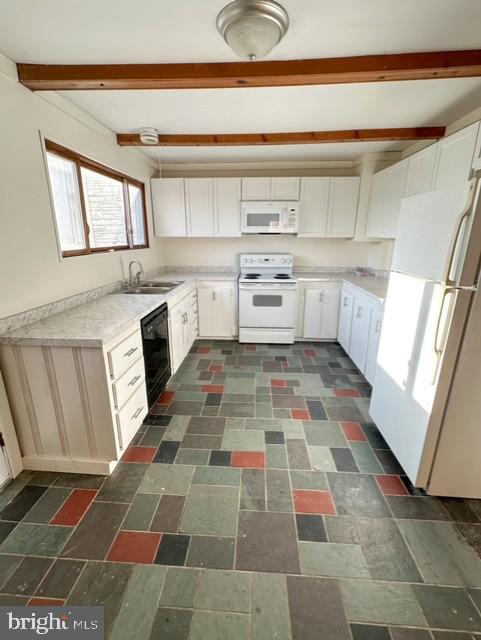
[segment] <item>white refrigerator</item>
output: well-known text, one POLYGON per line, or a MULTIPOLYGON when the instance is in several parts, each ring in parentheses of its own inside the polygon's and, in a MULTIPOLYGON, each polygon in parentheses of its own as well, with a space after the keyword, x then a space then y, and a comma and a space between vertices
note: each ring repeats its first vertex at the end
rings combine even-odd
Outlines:
POLYGON ((480 186, 477 179, 454 187, 405 198, 402 203, 387 295, 370 410, 370 415, 413 484, 433 495, 481 498, 481 293, 478 289, 481 261, 481 209, 480 186))

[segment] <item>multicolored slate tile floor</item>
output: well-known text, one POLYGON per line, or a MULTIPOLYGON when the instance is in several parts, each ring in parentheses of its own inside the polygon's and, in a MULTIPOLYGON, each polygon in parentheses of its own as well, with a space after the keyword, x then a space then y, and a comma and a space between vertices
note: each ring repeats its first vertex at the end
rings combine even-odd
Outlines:
POLYGON ((0 604, 105 604, 107 636, 114 639, 231 640, 460 640, 481 638, 481 501, 432 498, 412 487, 368 415, 370 387, 337 344, 302 344, 290 346, 242 345, 232 342, 198 341, 166 392, 160 398, 111 478, 48 473, 23 473, 0 497, 0 604))

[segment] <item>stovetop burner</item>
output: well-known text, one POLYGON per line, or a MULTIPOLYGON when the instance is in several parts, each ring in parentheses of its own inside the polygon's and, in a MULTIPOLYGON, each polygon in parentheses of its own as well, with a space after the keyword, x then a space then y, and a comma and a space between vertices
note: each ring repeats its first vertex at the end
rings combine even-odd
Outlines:
POLYGON ((243 276, 247 279, 255 279, 259 278, 261 274, 257 273, 250 273, 243 276))
POLYGON ((277 274, 273 277, 276 279, 289 279, 292 277, 288 274, 277 274))

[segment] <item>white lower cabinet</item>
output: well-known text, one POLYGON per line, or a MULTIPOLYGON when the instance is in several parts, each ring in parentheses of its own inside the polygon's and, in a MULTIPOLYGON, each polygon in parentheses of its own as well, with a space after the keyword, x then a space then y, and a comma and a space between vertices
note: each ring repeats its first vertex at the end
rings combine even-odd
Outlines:
POLYGON ((373 384, 375 375, 378 348, 383 316, 383 308, 382 304, 356 286, 349 284, 343 284, 340 300, 338 332, 336 338, 357 367, 364 375, 370 384, 373 384))
POLYGON ((171 367, 171 373, 174 374, 179 368, 190 349, 198 334, 198 325, 197 294, 194 288, 188 294, 172 304, 169 304, 169 336, 171 367))
POLYGON ((106 345, 84 346, 80 343, 74 346, 3 344, 0 348, 0 363, 21 449, 23 467, 28 470, 88 473, 108 475, 115 467, 148 412, 144 364, 140 326, 137 322, 106 345))
POLYGON ((199 337, 226 338, 233 338, 238 332, 236 318, 236 298, 237 290, 236 283, 227 281, 199 281, 197 285, 199 324, 199 337))
POLYGON ((304 287, 303 305, 304 303, 302 330, 301 337, 308 339, 329 340, 335 340, 337 336, 339 309, 340 283, 335 282, 319 283, 319 286, 308 286, 304 287))
POLYGON ((353 306, 354 302, 354 296, 343 286, 341 294, 341 298, 339 314, 338 332, 337 337, 338 341, 346 352, 349 353, 351 335, 353 306))

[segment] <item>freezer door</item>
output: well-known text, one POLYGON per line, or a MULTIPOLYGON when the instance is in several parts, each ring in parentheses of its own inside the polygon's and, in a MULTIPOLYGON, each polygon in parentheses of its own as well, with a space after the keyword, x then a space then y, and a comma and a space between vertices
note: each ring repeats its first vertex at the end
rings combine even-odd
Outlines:
POLYGON ((449 315, 449 303, 444 295, 444 286, 403 274, 392 273, 388 289, 377 361, 377 366, 370 407, 370 415, 379 429, 412 482, 417 485, 419 467, 430 420, 439 367, 438 353, 443 336, 443 323, 438 323, 444 301, 444 316, 449 315))
POLYGON ((393 270, 436 282, 445 283, 449 280, 452 265, 459 262, 458 252, 462 250, 464 237, 469 228, 469 218, 475 185, 473 181, 448 188, 404 198, 401 205, 398 229, 392 263, 393 270))

